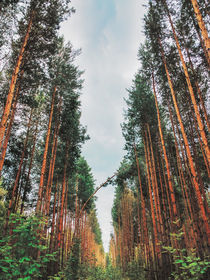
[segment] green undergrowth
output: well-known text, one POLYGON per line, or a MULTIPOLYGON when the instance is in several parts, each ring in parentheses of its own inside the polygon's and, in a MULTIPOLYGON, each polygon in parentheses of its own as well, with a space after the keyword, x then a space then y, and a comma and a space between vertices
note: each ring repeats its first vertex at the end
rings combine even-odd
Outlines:
POLYGON ((10 227, 7 231, 7 234, 0 237, 0 280, 28 280, 45 279, 47 272, 47 265, 55 259, 55 253, 51 254, 47 254, 47 247, 42 244, 46 243, 41 238, 38 230, 45 221, 41 218, 37 217, 33 215, 27 217, 23 215, 16 214, 11 214, 9 222, 10 227))
POLYGON ((60 272, 58 275, 51 277, 53 276, 47 278, 50 280, 129 280, 129 278, 124 278, 120 270, 111 266, 107 268, 105 268, 101 266, 93 266, 85 264, 81 264, 79 268, 78 273, 76 278, 70 273, 66 270, 64 272, 60 272))

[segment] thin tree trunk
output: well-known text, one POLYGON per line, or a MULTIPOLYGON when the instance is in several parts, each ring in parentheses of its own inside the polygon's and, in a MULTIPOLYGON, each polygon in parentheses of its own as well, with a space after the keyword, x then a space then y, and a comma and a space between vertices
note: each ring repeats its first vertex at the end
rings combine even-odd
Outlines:
MULTIPOLYGON (((154 208, 153 201, 151 185, 150 178, 150 170, 148 160, 149 155, 148 154, 148 139, 146 133, 146 129, 145 132, 145 139, 144 143, 145 151, 145 155, 147 170, 147 179, 149 191, 150 204, 152 219, 153 228, 154 238, 154 255, 156 259, 156 253, 159 260, 159 256, 160 252, 158 244, 159 244, 157 229, 156 224, 154 208)), ((157 262, 156 263, 157 265, 157 262)))
POLYGON ((176 99, 176 98, 171 79, 167 66, 165 57, 163 51, 161 41, 159 40, 160 45, 161 49, 161 53, 168 81, 171 92, 172 97, 175 109, 180 126, 183 137, 188 158, 191 172, 192 173, 195 191, 199 207, 206 231, 206 234, 208 238, 208 242, 210 245, 210 231, 208 223, 208 219, 206 215, 204 205, 200 191, 199 185, 197 179, 197 175, 195 169, 194 164, 191 153, 188 140, 185 131, 181 116, 176 99))
POLYGON ((183 35, 182 36, 185 43, 185 49, 187 53, 188 58, 191 68, 191 69, 196 80, 195 79, 195 84, 199 97, 202 110, 204 114, 204 116, 209 133, 210 131, 210 124, 206 108, 201 91, 200 86, 199 87, 197 76, 192 62, 189 50, 186 45, 185 39, 183 35))
POLYGON ((168 205, 169 212, 169 216, 172 221, 173 219, 173 210, 172 210, 173 208, 171 204, 170 196, 169 195, 169 191, 168 184, 165 173, 165 169, 162 153, 163 152, 162 149, 161 141, 159 137, 158 138, 158 144, 160 153, 161 165, 162 167, 164 180, 166 192, 168 205))
MULTIPOLYGON (((14 120, 16 109, 17 104, 20 91, 20 83, 19 83, 16 90, 16 94, 15 94, 13 106, 10 119, 9 124, 7 128, 6 135, 3 144, 0 157, 0 176, 1 178, 1 174, 3 167, 6 154, 7 147, 9 140, 11 132, 12 127, 14 120)), ((1 149, 1 144, 0 147, 1 149)))
POLYGON ((24 53, 29 37, 29 36, 31 29, 33 20, 35 13, 35 11, 32 11, 29 21, 27 29, 18 57, 15 68, 13 72, 11 81, 7 98, 6 104, 4 108, 4 112, 3 112, 1 121, 0 126, 0 148, 2 145, 2 143, 4 136, 7 122, 10 111, 15 89, 16 83, 20 68, 24 53))
POLYGON ((195 127, 197 134, 200 147, 203 157, 203 158, 206 168, 209 178, 210 178, 210 171, 209 166, 210 162, 209 162, 203 149, 202 141, 201 140, 198 127, 196 122, 194 112, 191 107, 190 107, 192 115, 194 122, 195 127))
POLYGON ((12 209, 14 198, 17 188, 19 180, 19 179, 21 172, 22 165, 25 157, 25 154, 28 142, 29 135, 31 124, 33 109, 31 109, 30 115, 28 123, 28 127, 25 140, 24 143, 23 150, 21 156, 21 158, 17 174, 16 173, 16 178, 14 184, 12 192, 12 195, 10 200, 8 209, 6 222, 5 225, 5 231, 7 228, 9 219, 12 209))
POLYGON ((31 153, 31 158, 30 160, 28 172, 25 184, 24 191, 22 198, 21 210, 20 212, 22 215, 24 208, 24 204, 26 199, 28 183, 29 183, 30 176, 33 162, 35 150, 36 142, 38 130, 39 118, 37 118, 35 132, 34 131, 33 141, 33 145, 31 153))
POLYGON ((55 163, 57 150, 58 137, 60 124, 58 122, 56 125, 56 128, 53 139, 53 145, 51 155, 50 165, 49 170, 48 179, 46 189, 45 203, 45 207, 44 211, 47 216, 49 215, 50 202, 51 198, 51 192, 53 180, 54 172, 55 163))
MULTIPOLYGON (((182 53, 181 49, 176 33, 170 14, 165 0, 164 1, 165 3, 168 16, 172 29, 174 37, 179 54, 184 72, 185 76, 192 102, 196 117, 200 131, 201 137, 204 144, 204 148, 208 161, 209 163, 210 161, 210 153, 208 145, 208 142, 204 128, 204 126, 200 116, 200 114, 195 97, 192 85, 190 79, 186 64, 182 53)), ((194 1, 194 3, 198 1, 194 0, 192 0, 192 4, 194 1)), ((210 51, 210 41, 208 46, 209 48, 210 51)), ((198 10, 200 9, 197 6, 198 10)), ((208 39, 208 35, 207 33, 207 37, 208 39)))
POLYGON ((41 208, 43 192, 43 186, 45 173, 47 157, 49 142, 51 130, 52 119, 54 107, 55 97, 56 92, 57 88, 55 85, 53 92, 51 104, 50 115, 48 124, 48 128, 45 143, 45 150, 44 150, 42 166, 40 180, 38 195, 38 198, 36 208, 36 213, 40 212, 41 208))
MULTIPOLYGON (((181 162, 181 159, 179 153, 178 144, 176 136, 175 131, 172 114, 171 110, 170 105, 168 105, 169 109, 171 123, 175 141, 176 152, 178 169, 180 182, 185 208, 186 215, 193 221, 189 228, 193 230, 190 232, 192 235, 192 239, 198 241, 198 244, 200 240, 200 239, 198 240, 198 236, 196 239, 195 234, 195 233, 199 232, 197 230, 197 224, 194 218, 193 214, 189 197, 186 183, 181 162)), ((195 245, 197 246, 197 241, 195 245)))
POLYGON ((172 183, 171 173, 170 171, 170 167, 166 150, 165 143, 163 135, 161 123, 160 116, 160 114, 157 99, 156 91, 155 86, 155 82, 153 72, 152 74, 153 92, 154 93, 156 108, 157 111, 158 125, 161 141, 163 151, 164 155, 164 157, 166 165, 168 181, 170 194, 173 210, 173 215, 176 221, 178 217, 177 213, 177 210, 175 198, 174 191, 172 183))
POLYGON ((144 239, 146 246, 146 254, 149 255, 149 241, 147 225, 146 216, 145 200, 143 194, 142 184, 141 180, 140 169, 138 157, 136 149, 136 146, 134 142, 134 149, 136 160, 138 175, 139 184, 139 188, 141 196, 141 201, 142 217, 143 223, 144 239))
POLYGON ((147 127, 148 133, 150 146, 151 148, 151 169, 153 173, 154 181, 154 188, 155 192, 154 193, 156 197, 156 201, 159 220, 160 225, 160 229, 161 237, 164 236, 163 220, 162 217, 160 205, 160 196, 157 182, 157 178, 155 165, 155 161, 153 149, 151 135, 149 126, 147 123, 147 127))
POLYGON ((58 248, 61 248, 62 241, 61 239, 63 231, 63 218, 64 206, 64 202, 66 190, 66 175, 67 167, 68 157, 69 143, 68 140, 66 144, 65 159, 63 175, 62 191, 61 200, 61 206, 59 219, 58 236, 58 248))
POLYGON ((208 57, 210 60, 210 40, 208 36, 208 32, 205 26, 205 24, 202 17, 197 1, 198 0, 191 0, 197 20, 198 24, 200 28, 201 32, 203 38, 207 53, 208 53, 208 57))

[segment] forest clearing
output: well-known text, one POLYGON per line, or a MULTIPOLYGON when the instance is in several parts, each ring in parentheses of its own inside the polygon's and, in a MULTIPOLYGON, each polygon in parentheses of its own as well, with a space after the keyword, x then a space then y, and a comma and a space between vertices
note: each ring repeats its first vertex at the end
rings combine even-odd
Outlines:
MULTIPOLYGON (((138 42, 138 70, 126 92, 123 122, 119 123, 124 143, 124 155, 115 171, 98 185, 89 163, 83 152, 84 145, 91 140, 87 128, 81 120, 83 108, 81 98, 86 73, 76 64, 76 59, 81 56, 81 49, 75 49, 62 33, 62 24, 67 20, 71 26, 72 17, 83 12, 75 8, 71 0, 1 0, 0 5, 0 231, 0 280, 189 280, 208 280, 210 273, 210 198, 209 180, 210 176, 209 123, 210 104, 209 99, 210 39, 208 35, 209 22, 209 5, 207 0, 145 0, 145 13, 143 23, 144 42, 138 42), (111 211, 113 231, 110 235, 109 250, 104 247, 101 227, 98 217, 96 199, 102 189, 114 187, 114 199, 111 211)), ((111 110, 118 112, 114 105, 111 110)))

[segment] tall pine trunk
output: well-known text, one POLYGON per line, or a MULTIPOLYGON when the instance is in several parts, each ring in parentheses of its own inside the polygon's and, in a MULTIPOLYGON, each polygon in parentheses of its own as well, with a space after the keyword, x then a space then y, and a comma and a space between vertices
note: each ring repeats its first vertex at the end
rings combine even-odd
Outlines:
POLYGON ((141 198, 141 202, 142 216, 143 224, 144 240, 146 247, 146 254, 148 258, 149 256, 149 243, 148 230, 147 225, 146 214, 145 201, 142 188, 142 184, 141 180, 140 169, 138 157, 136 149, 136 146, 134 142, 134 150, 136 159, 137 169, 138 175, 139 187, 141 198))
POLYGON ((11 198, 9 204, 8 210, 7 213, 7 217, 5 227, 5 231, 7 228, 9 219, 12 209, 14 201, 15 194, 17 190, 19 180, 23 163, 24 160, 27 147, 29 135, 31 124, 32 117, 33 111, 33 109, 31 109, 30 115, 28 123, 28 127, 25 140, 24 143, 23 150, 22 152, 20 161, 18 171, 16 175, 16 177, 13 188, 11 198))
POLYGON ((54 107, 55 97, 56 92, 57 88, 56 86, 55 86, 53 91, 51 103, 50 115, 48 124, 48 128, 45 143, 45 150, 44 150, 42 166, 41 171, 40 181, 38 194, 38 198, 36 208, 36 213, 40 212, 41 211, 41 207, 43 196, 43 188, 44 180, 46 165, 48 149, 50 136, 51 131, 52 119, 54 107))
POLYGON ((162 58, 166 73, 173 101, 175 110, 177 115, 183 138, 188 159, 193 179, 194 186, 198 204, 203 222, 205 227, 209 245, 210 245, 210 231, 208 223, 208 219, 206 214, 204 205, 201 194, 200 189, 194 164, 190 149, 189 144, 187 137, 182 120, 179 108, 176 100, 176 96, 174 90, 171 78, 168 69, 166 62, 165 56, 163 51, 161 42, 159 39, 159 43, 161 48, 161 52, 162 58))
POLYGON ((158 264, 158 260, 160 252, 158 236, 158 232, 157 231, 155 215, 154 208, 152 192, 150 177, 149 159, 147 158, 149 157, 148 150, 148 139, 146 129, 145 131, 145 138, 144 142, 145 152, 146 165, 147 169, 147 180, 148 184, 149 192, 150 208, 151 212, 154 237, 154 252, 155 262, 157 266, 158 264))
MULTIPOLYGON (((192 85, 190 79, 186 64, 181 50, 181 47, 178 40, 174 26, 168 9, 167 4, 166 7, 166 8, 168 16, 172 29, 174 37, 179 54, 184 72, 186 80, 188 87, 189 92, 191 97, 192 103, 195 113, 198 124, 200 131, 201 136, 204 146, 205 151, 208 161, 209 163, 210 161, 210 153, 208 145, 208 142, 204 128, 203 122, 202 122, 201 118, 197 104, 194 93, 192 85)), ((166 1, 164 0, 165 4, 166 4, 166 1)), ((210 49, 210 45, 209 43, 209 47, 210 49)))
POLYGON ((18 75, 23 58, 24 53, 29 37, 33 21, 34 15, 35 15, 35 11, 32 11, 28 24, 27 30, 21 47, 16 64, 13 72, 11 81, 8 94, 7 96, 7 100, 5 105, 4 110, 0 124, 0 148, 2 145, 2 143, 4 136, 7 122, 11 107, 12 101, 14 96, 14 92, 18 75))
POLYGON ((58 246, 58 248, 61 248, 62 244, 63 225, 63 219, 64 207, 64 203, 66 192, 66 175, 68 160, 68 154, 69 146, 69 142, 67 141, 66 145, 65 158, 63 174, 62 192, 61 197, 60 215, 59 216, 58 234, 57 240, 58 246))
POLYGON ((160 118, 160 114, 157 100, 157 96, 155 86, 155 82, 153 73, 152 72, 152 77, 153 91, 155 99, 156 110, 157 110, 158 125, 161 141, 163 151, 164 155, 165 162, 167 171, 168 182, 170 194, 170 196, 172 204, 173 212, 173 216, 175 220, 178 218, 177 214, 177 210, 175 198, 173 184, 172 186, 172 181, 170 167, 166 150, 165 143, 162 130, 161 122, 160 118))
POLYGON ((1 152, 0 157, 0 176, 1 178, 1 174, 3 167, 5 158, 8 144, 10 137, 11 132, 13 124, 16 111, 17 104, 20 91, 20 82, 17 87, 16 92, 14 99, 13 106, 11 113, 10 120, 7 129, 5 138, 3 143, 2 150, 0 145, 1 152))
POLYGON ((197 0, 191 0, 197 20, 198 24, 200 28, 201 32, 204 42, 208 56, 209 60, 210 58, 210 40, 208 36, 208 32, 206 28, 205 24, 203 20, 202 15, 199 8, 197 0))
POLYGON ((33 138, 33 144, 31 152, 31 156, 29 165, 27 177, 25 183, 23 194, 22 198, 21 209, 20 213, 22 214, 24 209, 24 205, 26 198, 27 193, 27 189, 30 177, 32 167, 34 156, 36 144, 38 130, 39 118, 40 117, 37 117, 35 130, 33 138))

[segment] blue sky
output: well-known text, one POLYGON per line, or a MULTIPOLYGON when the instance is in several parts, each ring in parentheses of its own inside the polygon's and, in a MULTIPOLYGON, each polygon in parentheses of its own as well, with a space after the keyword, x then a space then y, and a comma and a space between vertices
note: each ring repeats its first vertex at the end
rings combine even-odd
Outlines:
MULTIPOLYGON (((124 154, 123 147, 124 142, 122 136, 120 125, 123 120, 123 108, 125 108, 125 104, 124 100, 127 96, 126 88, 131 86, 133 77, 139 67, 139 63, 137 60, 137 52, 140 44, 144 39, 142 33, 142 20, 144 12, 143 4, 145 4, 146 0, 72 0, 72 4, 76 9, 76 13, 63 25, 62 32, 67 40, 71 42, 75 48, 82 48, 82 54, 77 58, 76 63, 81 70, 85 70, 83 77, 85 80, 81 98, 82 104, 82 116, 81 120, 83 125, 87 126, 88 132, 91 138, 83 147, 83 154, 91 168, 96 182, 96 187, 102 183, 117 170, 124 154)), ((108 251, 109 238, 112 230, 111 221, 111 209, 113 201, 114 191, 114 186, 108 186, 98 192, 97 209, 105 250, 108 251)))

